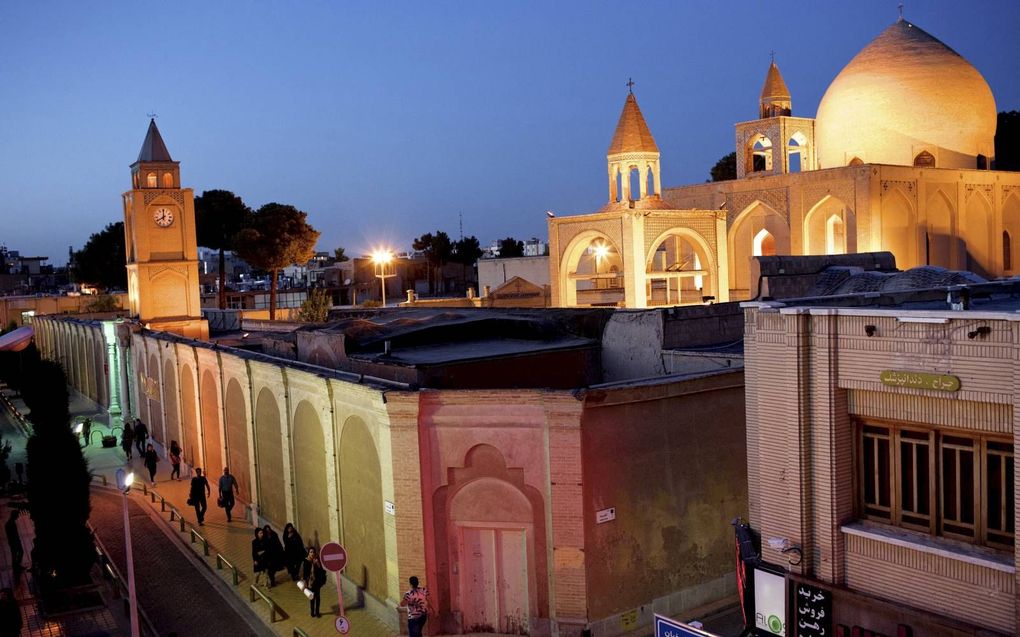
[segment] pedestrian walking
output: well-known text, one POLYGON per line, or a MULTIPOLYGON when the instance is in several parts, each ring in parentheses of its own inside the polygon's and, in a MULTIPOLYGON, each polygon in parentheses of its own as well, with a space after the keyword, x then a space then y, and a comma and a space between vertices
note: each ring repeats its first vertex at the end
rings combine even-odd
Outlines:
POLYGON ((267 571, 268 550, 266 544, 264 532, 262 528, 256 527, 252 544, 253 571, 255 572, 255 586, 259 584, 262 573, 267 571))
POLYGON ((90 446, 92 421, 90 418, 85 418, 82 422, 82 435, 85 448, 90 446))
POLYGON ((207 480, 202 474, 201 468, 195 468, 196 476, 191 480, 188 504, 195 507, 197 520, 199 525, 204 525, 204 519, 207 508, 207 495, 211 495, 211 489, 207 480))
POLYGON ((431 602, 427 588, 419 586, 419 581, 416 576, 409 577, 410 590, 404 594, 400 608, 406 609, 408 616, 408 637, 421 637, 423 629, 431 609, 431 602))
POLYGON ((138 418, 136 418, 134 430, 135 444, 139 454, 144 453, 145 447, 149 433, 145 424, 138 418))
POLYGON ((156 484, 155 480, 155 476, 157 469, 157 464, 159 460, 158 456, 152 444, 147 444, 144 456, 144 464, 148 471, 150 476, 150 482, 154 485, 156 484))
POLYGON ((180 481, 180 468, 182 451, 176 440, 172 440, 169 449, 169 460, 172 466, 171 479, 180 481))
POLYGON ((223 475, 219 478, 218 487, 219 492, 218 499, 218 504, 225 510, 228 523, 232 521, 232 509, 235 504, 235 495, 239 493, 238 485, 236 479, 229 472, 228 468, 224 467, 223 475))
POLYGON ((306 556, 306 551, 302 539, 295 526, 291 523, 286 523, 284 530, 283 537, 285 566, 293 582, 299 580, 299 573, 302 563, 306 556))
POLYGON ((132 447, 134 439, 134 432, 130 425, 126 424, 122 432, 121 441, 121 445, 125 453, 128 460, 132 460, 132 447))
POLYGON ((5 530, 11 554, 11 562, 14 572, 17 573, 23 570, 22 562, 24 554, 24 549, 17 526, 17 519, 20 513, 19 509, 13 509, 8 520, 5 524, 5 530))
POLYGON ((269 580, 269 588, 275 585, 275 573, 283 568, 284 558, 284 549, 279 536, 271 526, 267 524, 263 528, 267 551, 267 573, 269 580))
POLYGON ((320 608, 321 599, 320 594, 322 586, 326 583, 327 578, 325 569, 322 566, 315 548, 309 546, 306 558, 303 563, 302 578, 305 583, 306 589, 311 591, 313 595, 310 599, 310 607, 311 617, 321 617, 320 608))

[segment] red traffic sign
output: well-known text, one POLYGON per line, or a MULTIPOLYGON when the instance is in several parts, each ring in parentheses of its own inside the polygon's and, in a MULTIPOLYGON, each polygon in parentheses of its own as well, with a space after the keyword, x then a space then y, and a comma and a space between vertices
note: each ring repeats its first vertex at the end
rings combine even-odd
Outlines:
POLYGON ((335 626, 337 631, 342 634, 347 634, 350 627, 348 619, 342 615, 337 617, 335 621, 335 626))
POLYGON ((345 567, 348 559, 346 551, 338 542, 328 542, 321 547, 320 554, 320 560, 324 568, 332 572, 341 572, 345 567))

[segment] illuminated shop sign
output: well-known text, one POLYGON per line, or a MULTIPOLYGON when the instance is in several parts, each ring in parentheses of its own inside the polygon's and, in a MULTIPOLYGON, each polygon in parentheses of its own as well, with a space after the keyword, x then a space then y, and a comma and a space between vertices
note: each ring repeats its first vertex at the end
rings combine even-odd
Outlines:
POLYGON ((882 370, 880 374, 880 380, 884 385, 909 388, 951 392, 959 391, 961 385, 959 377, 951 375, 912 371, 882 370))

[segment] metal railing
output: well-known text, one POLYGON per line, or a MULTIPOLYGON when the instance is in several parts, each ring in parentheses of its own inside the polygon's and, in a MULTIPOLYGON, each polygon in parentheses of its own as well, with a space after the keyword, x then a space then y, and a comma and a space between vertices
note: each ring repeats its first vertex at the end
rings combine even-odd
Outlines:
POLYGON ((256 600, 256 595, 268 604, 270 608, 270 622, 273 623, 277 621, 277 613, 278 607, 275 602, 261 591, 258 590, 255 585, 250 585, 249 589, 250 595, 250 600, 253 604, 256 600))
POLYGON ((300 628, 295 626, 292 631, 292 637, 310 637, 307 633, 300 628))
POLYGON ((201 535, 198 532, 194 527, 190 527, 190 539, 192 544, 196 543, 196 538, 202 543, 203 547, 203 551, 205 556, 209 556, 210 554, 208 541, 201 535))
MULTIPOLYGON (((86 523, 93 539, 98 562, 105 578, 111 580, 114 586, 113 590, 115 598, 123 599, 123 609, 125 616, 130 616, 130 604, 128 584, 110 557, 108 552, 92 526, 86 523)), ((140 630, 143 634, 153 637, 158 637, 158 633, 145 611, 136 601, 137 611, 140 622, 140 630)))
POLYGON ((232 572, 233 585, 236 586, 239 584, 239 574, 238 569, 221 554, 222 553, 216 552, 216 564, 217 570, 222 570, 224 565, 232 572))

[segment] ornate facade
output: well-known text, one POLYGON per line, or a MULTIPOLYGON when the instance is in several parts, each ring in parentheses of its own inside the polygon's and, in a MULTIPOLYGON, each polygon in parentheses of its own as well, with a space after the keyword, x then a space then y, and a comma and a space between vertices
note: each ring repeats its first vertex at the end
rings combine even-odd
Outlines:
POLYGON ((736 179, 656 190, 618 187, 616 182, 647 181, 638 161, 620 161, 620 138, 635 145, 642 137, 620 133, 627 121, 634 130, 648 130, 632 95, 628 97, 609 155, 611 201, 597 213, 549 220, 550 268, 554 303, 563 306, 609 304, 640 307, 758 298, 760 292, 749 263, 755 255, 817 255, 875 251, 892 251, 900 270, 927 264, 972 271, 987 278, 1015 275, 1018 269, 1013 247, 1020 231, 1020 174, 993 170, 996 109, 990 89, 978 71, 951 48, 902 18, 884 31, 844 68, 822 98, 817 118, 793 117, 791 95, 775 62, 770 65, 759 101, 759 118, 736 124, 736 179), (633 177, 622 179, 624 167, 633 177))

